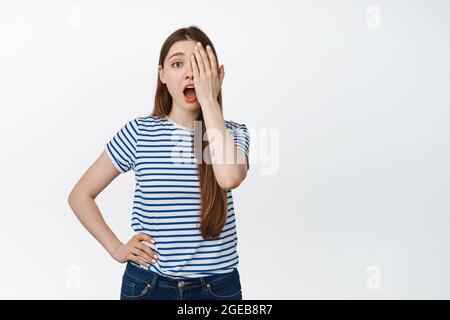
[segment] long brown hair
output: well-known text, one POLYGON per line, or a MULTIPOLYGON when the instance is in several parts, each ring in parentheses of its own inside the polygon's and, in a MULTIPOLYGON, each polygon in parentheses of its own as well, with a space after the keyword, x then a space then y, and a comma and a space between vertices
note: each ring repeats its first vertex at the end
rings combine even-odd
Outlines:
MULTIPOLYGON (((228 205, 227 192, 219 186, 215 177, 213 170, 212 165, 203 160, 197 164, 199 176, 201 195, 201 220, 200 229, 202 237, 206 239, 217 239, 222 231, 227 219, 228 205)), ((187 28, 181 28, 172 33, 163 44, 160 51, 159 62, 160 67, 164 67, 164 60, 173 44, 178 41, 193 40, 197 42, 201 42, 203 47, 210 46, 214 54, 219 66, 218 58, 214 47, 212 43, 205 33, 196 26, 191 26, 187 28)), ((172 98, 166 86, 161 81, 158 73, 153 116, 164 117, 170 113, 172 106, 172 98)), ((206 129, 201 110, 198 121, 201 121, 202 135, 202 149, 199 153, 201 157, 205 151, 205 157, 209 152, 209 148, 205 149, 209 144, 207 139, 203 139, 206 129)), ((222 95, 220 90, 217 99, 222 111, 222 95)))

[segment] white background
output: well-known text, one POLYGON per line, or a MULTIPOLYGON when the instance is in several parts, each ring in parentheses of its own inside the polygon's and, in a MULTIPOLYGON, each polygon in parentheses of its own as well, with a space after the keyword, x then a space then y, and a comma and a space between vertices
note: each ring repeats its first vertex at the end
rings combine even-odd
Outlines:
MULTIPOLYGON (((450 59, 450 3, 446 1, 260 1, 0 1, 0 149, 0 200, 0 299, 118 299, 124 265, 115 262, 79 222, 67 204, 68 193, 119 127, 134 117, 148 115, 152 111, 156 85, 158 56, 162 43, 174 30, 195 24, 212 39, 226 72, 222 90, 225 118, 246 124, 251 131, 251 168, 245 182, 234 193, 237 222, 239 263, 244 299, 333 299, 450 298, 450 216, 450 148, 450 59), (264 133, 275 140, 268 144, 264 133)), ((109 225, 123 242, 133 234, 130 225, 134 179, 132 171, 117 178, 96 200, 109 225)))

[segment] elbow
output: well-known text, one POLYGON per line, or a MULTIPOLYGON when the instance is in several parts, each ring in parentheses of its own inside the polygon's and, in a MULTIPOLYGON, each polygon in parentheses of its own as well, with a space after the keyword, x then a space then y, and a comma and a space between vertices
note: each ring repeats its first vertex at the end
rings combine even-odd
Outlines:
POLYGON ((73 201, 74 203, 75 194, 73 190, 69 193, 69 194, 67 198, 67 201, 70 207, 72 207, 73 201))
POLYGON ((73 208, 74 206, 80 198, 80 192, 75 187, 69 194, 67 198, 67 201, 70 207, 73 208))
POLYGON ((94 200, 96 196, 90 193, 86 190, 82 188, 78 185, 75 185, 68 195, 67 200, 68 203, 71 208, 77 203, 84 200, 87 196, 88 197, 94 200))
POLYGON ((231 172, 220 172, 218 175, 216 172, 216 178, 219 185, 222 189, 227 190, 235 189, 235 188, 239 187, 242 182, 246 178, 247 174, 247 170, 246 165, 242 165, 239 169, 240 170, 235 170, 231 172))
POLYGON ((219 181, 218 182, 219 186, 223 189, 225 190, 229 190, 237 188, 241 183, 242 181, 241 179, 233 178, 227 177, 229 178, 222 179, 219 181))

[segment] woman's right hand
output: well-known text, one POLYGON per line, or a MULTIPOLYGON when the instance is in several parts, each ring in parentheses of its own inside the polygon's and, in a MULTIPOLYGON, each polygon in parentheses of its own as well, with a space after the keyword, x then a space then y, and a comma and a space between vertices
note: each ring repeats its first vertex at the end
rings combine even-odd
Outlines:
POLYGON ((138 233, 131 238, 126 244, 121 244, 113 254, 111 255, 113 259, 121 263, 126 263, 129 259, 143 266, 147 267, 149 266, 147 262, 142 259, 144 259, 152 263, 156 262, 157 256, 149 247, 141 241, 145 241, 153 243, 156 242, 151 237, 143 233, 138 233))

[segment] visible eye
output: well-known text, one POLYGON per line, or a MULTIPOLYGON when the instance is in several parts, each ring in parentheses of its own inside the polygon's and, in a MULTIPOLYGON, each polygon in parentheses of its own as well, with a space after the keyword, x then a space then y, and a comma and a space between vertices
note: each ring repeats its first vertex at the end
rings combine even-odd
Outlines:
POLYGON ((173 66, 178 63, 182 63, 178 61, 174 63, 170 66, 173 66))

